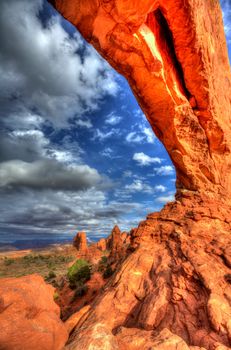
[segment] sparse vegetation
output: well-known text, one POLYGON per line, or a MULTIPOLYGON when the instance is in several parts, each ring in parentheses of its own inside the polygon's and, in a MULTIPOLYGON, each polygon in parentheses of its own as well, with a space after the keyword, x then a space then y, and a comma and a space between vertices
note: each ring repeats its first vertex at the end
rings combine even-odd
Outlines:
POLYGON ((46 277, 45 275, 45 280, 48 281, 48 282, 56 277, 56 273, 53 271, 49 271, 48 275, 46 277))
POLYGON ((106 264, 108 260, 107 256, 102 256, 100 262, 102 264, 106 264))
POLYGON ((67 276, 71 287, 74 288, 76 287, 78 283, 83 283, 83 284, 88 280, 90 279, 91 275, 91 269, 90 265, 86 260, 82 259, 78 259, 68 270, 67 276))
POLYGON ((101 259, 98 264, 98 271, 100 272, 104 272, 105 268, 107 267, 107 263, 108 259, 106 256, 102 256, 101 259))
POLYGON ((59 298, 59 294, 56 290, 53 296, 54 301, 58 300, 59 298))
POLYGON ((98 267, 98 271, 102 273, 104 279, 106 279, 110 277, 114 272, 111 267, 108 263, 108 257, 104 255, 105 256, 102 256, 100 261, 99 262, 98 267))
POLYGON ((12 257, 0 257, 0 277, 17 277, 24 276, 29 274, 38 273, 44 277, 48 282, 50 282, 59 276, 66 274, 67 266, 69 263, 75 259, 74 256, 68 255, 67 254, 63 255, 58 253, 52 254, 28 254, 24 256, 20 257, 10 258, 12 257))
POLYGON ((77 287, 72 298, 71 302, 74 302, 77 298, 82 297, 86 294, 88 290, 88 286, 85 284, 80 283, 77 287))
POLYGON ((5 257, 4 261, 4 265, 7 266, 11 265, 16 261, 13 259, 5 257))

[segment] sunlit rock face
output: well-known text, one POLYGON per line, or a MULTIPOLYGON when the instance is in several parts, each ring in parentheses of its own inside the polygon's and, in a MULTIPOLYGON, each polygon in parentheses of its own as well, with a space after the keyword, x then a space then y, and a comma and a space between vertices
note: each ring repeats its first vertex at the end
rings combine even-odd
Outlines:
POLYGON ((231 245, 230 241, 231 223, 231 182, 230 155, 231 139, 230 126, 231 106, 230 71, 220 8, 217 0, 81 0, 52 0, 53 4, 62 15, 74 24, 81 33, 115 69, 126 77, 140 105, 158 138, 163 142, 175 166, 177 175, 177 188, 176 201, 168 204, 158 213, 152 213, 130 233, 131 243, 123 262, 118 266, 117 271, 102 293, 76 324, 65 349, 107 349, 119 350, 136 349, 221 350, 230 349, 231 331, 231 245))
POLYGON ((230 117, 231 113, 230 88, 231 79, 220 8, 218 0, 158 0, 135 1, 125 0, 89 0, 85 1, 53 0, 52 2, 61 14, 75 25, 82 34, 114 68, 126 77, 140 105, 158 138, 163 142, 176 168, 178 193, 181 189, 217 194, 224 197, 231 192, 230 149, 231 145, 230 130, 230 117))
POLYGON ((54 301, 54 288, 46 284, 41 276, 37 275, 31 275, 18 278, 9 278, 1 279, 0 292, 0 348, 7 350, 61 350, 66 342, 68 335, 66 328, 60 319, 60 312, 59 308, 54 301))

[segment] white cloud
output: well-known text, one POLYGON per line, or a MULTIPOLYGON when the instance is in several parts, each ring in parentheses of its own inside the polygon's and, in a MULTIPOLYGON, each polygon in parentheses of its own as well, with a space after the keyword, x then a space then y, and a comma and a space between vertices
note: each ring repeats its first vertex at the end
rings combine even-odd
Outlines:
POLYGON ((151 164, 159 164, 161 163, 161 159, 157 157, 151 157, 147 155, 142 152, 138 153, 135 153, 133 156, 133 160, 137 161, 138 165, 143 166, 147 166, 151 164))
POLYGON ((154 187, 154 191, 157 192, 162 192, 160 193, 166 192, 167 188, 165 186, 161 185, 157 185, 154 187))
POLYGON ((152 145, 155 141, 155 136, 153 132, 150 128, 151 127, 145 127, 141 124, 142 125, 138 126, 138 131, 131 131, 131 132, 127 134, 126 139, 127 142, 138 143, 152 143, 152 145))
POLYGON ((154 169, 157 175, 164 176, 169 176, 174 174, 174 170, 173 166, 169 165, 165 165, 167 166, 162 166, 158 168, 156 168, 154 169))
POLYGON ((131 172, 133 171, 128 170, 124 171, 123 176, 126 177, 132 177, 133 173, 131 172))
POLYGON ((104 157, 112 158, 113 150, 109 147, 105 148, 101 153, 101 155, 106 156, 104 157))
POLYGON ((152 193, 153 191, 153 189, 151 187, 140 180, 139 179, 135 179, 131 184, 125 186, 125 189, 129 191, 130 192, 135 192, 152 193))
POLYGON ((111 112, 106 118, 106 119, 105 123, 113 126, 119 124, 122 119, 123 118, 117 115, 113 112, 111 112))
POLYGON ((149 143, 154 143, 156 138, 153 131, 152 130, 152 129, 145 127, 143 130, 143 132, 146 136, 146 141, 149 143))
POLYGON ((130 132, 126 137, 126 141, 128 142, 141 143, 143 140, 144 139, 143 136, 140 135, 135 132, 130 132))
POLYGON ((94 135, 92 139, 92 140, 96 140, 97 139, 103 141, 106 139, 107 139, 118 134, 119 132, 119 130, 114 128, 109 131, 104 131, 106 132, 99 130, 101 129, 96 129, 94 133, 94 135))
POLYGON ((81 119, 77 119, 75 122, 76 125, 82 127, 84 127, 88 129, 93 127, 93 126, 90 120, 88 119, 83 119, 85 120, 81 119))
POLYGON ((174 201, 174 195, 172 194, 170 194, 166 196, 162 196, 155 198, 155 200, 156 202, 165 204, 165 203, 169 202, 174 201))

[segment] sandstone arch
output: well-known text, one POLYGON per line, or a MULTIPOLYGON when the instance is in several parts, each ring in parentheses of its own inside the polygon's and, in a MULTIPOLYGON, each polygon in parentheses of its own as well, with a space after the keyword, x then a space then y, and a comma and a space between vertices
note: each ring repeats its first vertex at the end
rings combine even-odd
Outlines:
POLYGON ((186 349, 190 346, 202 346, 206 349, 224 349, 230 345, 231 333, 231 290, 230 286, 231 248, 230 238, 231 224, 231 158, 230 154, 231 144, 230 122, 231 110, 231 78, 221 13, 218 0, 74 0, 49 0, 59 12, 75 25, 88 42, 93 45, 114 68, 126 77, 140 105, 158 138, 163 142, 176 168, 177 178, 176 201, 167 205, 160 213, 153 213, 132 232, 132 243, 135 251, 126 258, 108 288, 79 322, 70 340, 69 349, 139 349, 134 340, 144 349, 186 349))

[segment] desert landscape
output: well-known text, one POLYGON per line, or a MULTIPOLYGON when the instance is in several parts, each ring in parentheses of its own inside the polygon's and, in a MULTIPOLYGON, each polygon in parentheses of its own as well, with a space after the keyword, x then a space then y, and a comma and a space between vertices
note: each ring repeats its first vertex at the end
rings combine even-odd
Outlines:
POLYGON ((175 168, 176 174, 176 192, 174 198, 166 203, 160 211, 154 210, 142 221, 127 232, 115 225, 107 237, 89 245, 86 233, 81 231, 76 234, 71 245, 59 245, 45 249, 0 254, 0 349, 11 350, 141 350, 231 350, 231 118, 231 73, 220 3, 216 0, 148 0, 144 1, 118 0, 48 0, 67 21, 72 23, 89 44, 93 46, 110 65, 127 79, 132 91, 157 138, 162 142, 175 168))

